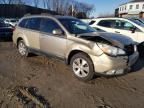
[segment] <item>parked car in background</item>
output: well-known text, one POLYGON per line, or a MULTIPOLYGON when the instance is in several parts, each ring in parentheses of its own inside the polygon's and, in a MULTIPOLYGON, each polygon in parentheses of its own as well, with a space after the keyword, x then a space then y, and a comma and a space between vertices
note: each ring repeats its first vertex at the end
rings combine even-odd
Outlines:
POLYGON ((3 23, 5 22, 0 22, 0 37, 1 39, 5 39, 12 40, 13 31, 14 29, 11 25, 7 24, 3 23))
POLYGON ((0 19, 0 22, 4 22, 4 20, 2 19, 0 19))
POLYGON ((95 30, 99 32, 107 32, 99 28, 95 27, 94 28, 95 30))
POLYGON ((80 20, 87 24, 89 24, 90 23, 92 19, 82 19, 80 20))
POLYGON ((10 24, 11 26, 15 27, 19 20, 17 19, 5 19, 4 21, 6 24, 10 24))
POLYGON ((131 38, 136 42, 139 44, 140 44, 144 43, 144 24, 140 22, 133 19, 117 18, 96 18, 98 19, 94 19, 90 22, 94 22, 89 25, 92 27, 96 27, 101 29, 107 32, 115 33, 125 35, 131 38))
MULTIPOLYGON (((82 19, 80 20, 89 25, 94 21, 90 21, 93 19, 82 19)), ((95 27, 93 28, 99 32, 107 32, 99 28, 95 27)))
POLYGON ((37 15, 34 16, 28 16, 21 19, 14 32, 13 37, 13 41, 16 45, 21 56, 27 56, 31 53, 42 54, 58 58, 66 63, 66 64, 71 65, 74 75, 79 79, 86 81, 92 79, 95 73, 96 74, 109 76, 116 75, 121 75, 128 71, 132 65, 136 62, 140 54, 137 52, 137 48, 135 44, 131 38, 126 37, 122 35, 115 34, 103 32, 97 32, 97 31, 78 19, 72 17, 60 16, 37 15))
POLYGON ((138 18, 129 18, 131 21, 131 19, 142 23, 144 24, 144 19, 138 18))

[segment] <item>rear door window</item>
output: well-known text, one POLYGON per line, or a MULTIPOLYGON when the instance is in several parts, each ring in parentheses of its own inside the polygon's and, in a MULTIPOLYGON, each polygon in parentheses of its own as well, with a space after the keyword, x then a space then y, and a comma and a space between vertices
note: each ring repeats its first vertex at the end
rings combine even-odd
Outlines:
POLYGON ((41 22, 40 29, 41 32, 43 32, 47 33, 52 34, 53 30, 57 29, 61 29, 61 28, 54 20, 47 18, 43 18, 41 22))
POLYGON ((97 24, 100 26, 105 27, 112 28, 115 22, 115 20, 102 20, 97 24))
POLYGON ((32 18, 28 19, 28 20, 25 27, 32 30, 39 30, 40 28, 40 26, 41 18, 32 18))

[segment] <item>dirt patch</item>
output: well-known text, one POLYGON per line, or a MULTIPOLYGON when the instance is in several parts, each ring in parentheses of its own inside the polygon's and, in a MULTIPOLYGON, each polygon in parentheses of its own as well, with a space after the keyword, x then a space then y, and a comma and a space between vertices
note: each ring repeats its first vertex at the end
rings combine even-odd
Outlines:
POLYGON ((45 108, 50 108, 50 106, 48 102, 44 99, 44 97, 38 94, 37 95, 38 89, 34 87, 26 87, 18 86, 14 88, 10 90, 9 89, 7 94, 8 94, 10 100, 14 99, 15 101, 20 103, 20 105, 24 106, 22 107, 27 107, 31 108, 35 107, 38 108, 36 107, 45 108))
MULTIPOLYGON (((143 61, 142 57, 134 67, 133 72, 129 73, 126 75, 119 77, 108 78, 98 77, 87 83, 83 83, 75 78, 72 73, 68 66, 55 59, 48 58, 43 56, 34 56, 26 58, 21 57, 16 49, 11 42, 0 42, 0 100, 0 108, 20 108, 25 107, 24 104, 21 105, 20 103, 28 103, 20 98, 18 103, 15 98, 10 98, 9 92, 12 91, 12 87, 17 87, 17 85, 21 85, 27 88, 34 87, 38 88, 38 93, 34 91, 34 94, 41 94, 44 99, 49 103, 51 108, 143 108, 144 106, 144 68, 143 61)), ((30 100, 27 105, 35 105, 35 107, 39 106, 37 102, 40 98, 35 97, 34 99, 29 97, 29 92, 21 93, 26 100, 30 100)))

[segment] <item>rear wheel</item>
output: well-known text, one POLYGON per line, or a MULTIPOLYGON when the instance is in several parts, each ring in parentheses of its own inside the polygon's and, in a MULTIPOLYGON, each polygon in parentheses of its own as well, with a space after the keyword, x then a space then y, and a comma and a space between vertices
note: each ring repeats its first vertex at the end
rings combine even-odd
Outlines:
POLYGON ((28 49, 25 44, 23 40, 20 40, 18 43, 18 50, 21 56, 23 56, 27 57, 29 54, 28 49))
POLYGON ((79 53, 75 55, 74 55, 71 60, 71 65, 74 75, 79 79, 84 81, 88 81, 92 79, 94 75, 94 69, 93 64, 91 60, 88 56, 89 55, 87 55, 83 53, 79 53))

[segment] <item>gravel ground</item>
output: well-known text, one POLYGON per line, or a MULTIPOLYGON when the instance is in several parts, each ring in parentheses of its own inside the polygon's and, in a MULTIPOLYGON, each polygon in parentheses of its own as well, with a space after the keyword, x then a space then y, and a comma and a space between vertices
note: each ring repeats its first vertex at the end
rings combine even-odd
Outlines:
MULTIPOLYGON (((46 57, 40 56, 34 56, 26 58, 21 57, 18 52, 13 45, 12 42, 0 42, 0 108, 25 108, 25 105, 20 103, 18 99, 10 98, 9 90, 10 92, 14 87, 19 86, 30 87, 34 87, 38 89, 38 94, 42 96, 46 100, 49 105, 49 108, 144 108, 144 69, 144 61, 141 57, 134 67, 132 72, 120 77, 105 78, 103 77, 97 77, 91 81, 86 83, 80 81, 75 78, 70 70, 66 65, 55 59, 51 59, 46 57)), ((39 106, 34 106, 31 108, 36 108, 39 106)))

